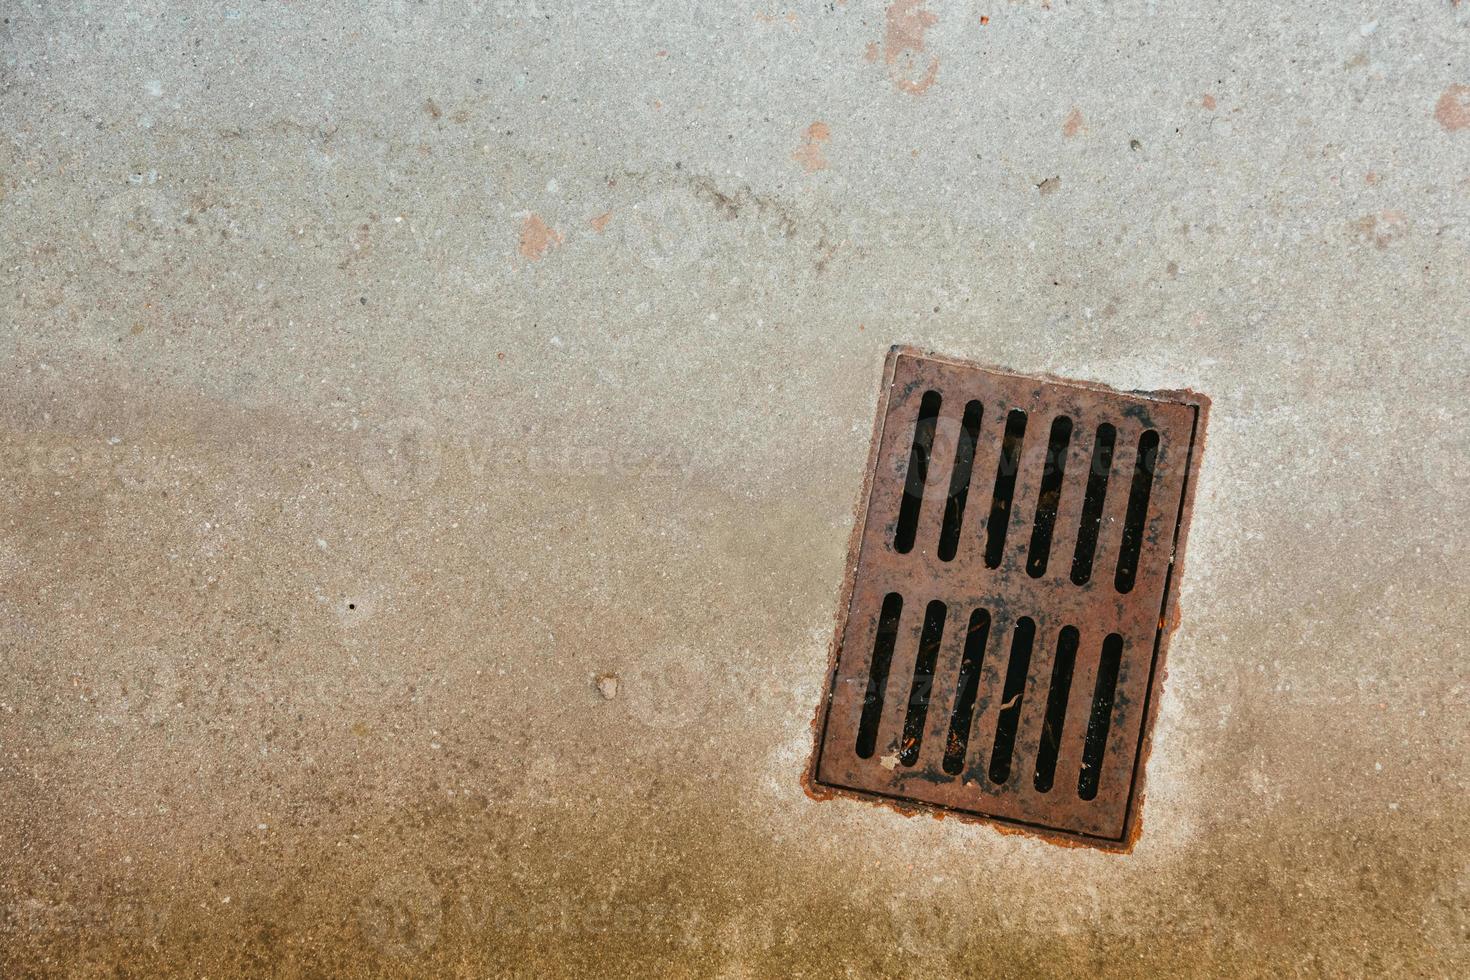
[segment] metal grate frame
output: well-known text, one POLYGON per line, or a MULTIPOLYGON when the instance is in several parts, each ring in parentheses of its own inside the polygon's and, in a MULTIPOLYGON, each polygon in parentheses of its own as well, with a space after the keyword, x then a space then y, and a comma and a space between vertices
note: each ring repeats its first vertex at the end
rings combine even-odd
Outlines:
POLYGON ((827 685, 815 719, 816 747, 803 783, 814 797, 849 796, 1010 825, 1060 841, 1129 851, 1140 830, 1142 775, 1160 692, 1168 636, 1177 620, 1178 569, 1187 533, 1209 402, 1195 392, 1120 392, 1099 385, 1003 372, 897 346, 888 355, 863 498, 853 536, 827 685))

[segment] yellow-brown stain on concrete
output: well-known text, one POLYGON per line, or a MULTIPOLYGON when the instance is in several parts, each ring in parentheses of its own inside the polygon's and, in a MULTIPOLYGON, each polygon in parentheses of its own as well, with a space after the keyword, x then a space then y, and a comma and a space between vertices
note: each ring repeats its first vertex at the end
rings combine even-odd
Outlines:
POLYGON ((549 225, 537 214, 531 213, 523 220, 519 235, 519 252, 524 258, 534 261, 540 260, 550 249, 560 246, 563 241, 562 235, 549 225))
POLYGON ((937 16, 924 8, 925 0, 895 0, 886 9, 883 48, 883 58, 892 81, 899 90, 915 95, 924 93, 936 83, 939 64, 938 56, 929 57, 926 65, 924 57, 926 47, 925 34, 938 20, 937 16))
POLYGON ((603 234, 613 217, 613 211, 606 211, 590 219, 588 223, 593 230, 599 234, 603 234))
POLYGON ((1437 102, 1434 115, 1439 124, 1448 132, 1454 132, 1470 127, 1470 85, 1454 84, 1446 88, 1437 102))
POLYGON ((823 153, 822 145, 830 140, 830 129, 824 122, 816 121, 811 124, 805 132, 802 144, 792 155, 792 159, 799 163, 808 174, 827 169, 829 165, 823 153))
MULTIPOLYGON (((1221 673, 1223 689, 1182 705, 1163 763, 1164 810, 1196 823, 1181 842, 1148 830, 1131 858, 1031 847, 979 827, 906 819, 845 801, 811 804, 796 784, 822 658, 808 628, 836 603, 832 487, 853 477, 847 450, 815 440, 811 461, 779 486, 742 499, 669 466, 627 474, 587 466, 572 452, 565 467, 485 464, 474 419, 430 419, 380 435, 324 426, 295 404, 241 405, 227 394, 158 389, 148 373, 81 353, 67 371, 88 380, 86 401, 49 421, 11 409, 0 421, 0 448, 35 461, 12 502, 21 518, 0 543, 22 556, 0 565, 10 594, 30 597, 11 627, 56 650, 56 661, 13 668, 0 723, 8 745, 0 836, 25 846, 0 849, 0 975, 256 976, 913 975, 1119 976, 1180 972, 1271 976, 1299 960, 1323 975, 1464 975, 1464 851, 1470 831, 1453 802, 1461 692, 1404 686, 1397 704, 1337 665, 1368 617, 1355 582, 1335 583, 1335 561, 1367 561, 1367 546, 1303 565, 1313 619, 1236 623, 1229 650, 1292 649, 1279 672, 1334 684, 1288 702, 1247 695, 1281 682, 1247 670, 1221 673), (685 643, 709 653, 707 671, 662 688, 653 649, 685 643), (611 559, 556 565, 533 528, 575 527, 586 554, 611 559), (1376 774, 1373 731, 1446 731, 1445 741, 1410 742, 1376 774), (496 568, 525 569, 536 590, 535 618, 497 589, 496 568), (365 619, 342 610, 372 582, 385 598, 365 619), (660 523, 701 528, 695 543, 633 532, 660 523), (670 693, 700 710, 689 723, 658 706, 670 693), (76 617, 73 597, 95 588, 95 616, 76 617), (588 682, 590 673, 620 676, 614 699, 588 682), (629 583, 611 596, 596 593, 605 577, 629 583), (723 674, 712 661, 725 648, 737 669, 723 674), (681 778, 726 767, 720 782, 681 778)), ((1385 614, 1456 623, 1460 585, 1424 559, 1373 554, 1407 597, 1385 614)), ((14 405, 48 404, 71 378, 16 371, 14 405)), ((1261 532, 1290 544, 1289 515, 1267 520, 1261 532)))

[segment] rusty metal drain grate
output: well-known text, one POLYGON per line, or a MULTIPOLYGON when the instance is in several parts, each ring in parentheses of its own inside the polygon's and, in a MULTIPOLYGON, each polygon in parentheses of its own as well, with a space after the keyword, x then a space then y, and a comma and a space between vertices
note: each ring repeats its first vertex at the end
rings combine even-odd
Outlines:
POLYGON ((1137 834, 1141 781, 1177 592, 1176 559, 1183 551, 1208 401, 1195 393, 1125 393, 1093 385, 1009 374, 897 347, 888 357, 861 521, 855 530, 843 607, 807 785, 814 795, 854 795, 1018 825, 1043 834, 1114 849, 1130 847, 1137 834))

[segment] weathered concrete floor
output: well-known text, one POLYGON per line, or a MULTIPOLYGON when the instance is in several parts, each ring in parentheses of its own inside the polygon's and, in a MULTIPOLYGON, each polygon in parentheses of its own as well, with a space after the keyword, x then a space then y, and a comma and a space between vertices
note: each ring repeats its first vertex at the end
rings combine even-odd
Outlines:
POLYGON ((1334 4, 1045 3, 576 4, 541 0, 337 3, 17 3, 7 5, 0 96, 0 459, 0 973, 7 975, 652 975, 1464 974, 1470 968, 1467 797, 1470 285, 1470 4, 1334 4), (1124 859, 845 802, 813 803, 799 791, 884 350, 898 340, 996 364, 1140 388, 1193 387, 1214 398, 1212 424, 1138 850, 1124 859))

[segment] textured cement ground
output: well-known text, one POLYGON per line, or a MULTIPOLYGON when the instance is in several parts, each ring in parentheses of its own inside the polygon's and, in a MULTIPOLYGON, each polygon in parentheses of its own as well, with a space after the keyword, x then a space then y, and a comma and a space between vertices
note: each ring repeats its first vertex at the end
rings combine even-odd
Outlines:
POLYGON ((0 976, 884 976, 1210 974, 1463 976, 1470 965, 1468 581, 1470 573, 1470 3, 867 2, 577 4, 539 0, 338 3, 5 1, 0 100, 0 976), (885 349, 900 340, 995 364, 1137 388, 1196 387, 1215 405, 1138 849, 1113 857, 845 801, 812 802, 800 790, 885 349))

